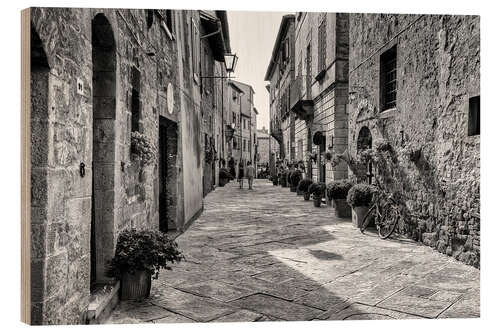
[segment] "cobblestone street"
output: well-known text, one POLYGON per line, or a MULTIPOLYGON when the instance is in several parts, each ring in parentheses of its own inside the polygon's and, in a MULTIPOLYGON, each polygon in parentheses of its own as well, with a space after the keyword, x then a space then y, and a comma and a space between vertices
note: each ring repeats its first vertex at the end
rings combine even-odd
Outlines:
POLYGON ((142 302, 121 302, 113 312, 107 323, 227 322, 233 321, 377 319, 444 318, 479 317, 479 270, 461 263, 428 247, 406 239, 380 240, 373 231, 364 235, 354 228, 350 219, 336 219, 332 207, 314 208, 311 201, 307 202, 288 189, 274 186, 268 181, 257 180, 253 190, 239 189, 236 181, 218 188, 205 198, 205 210, 189 229, 176 239, 187 260, 173 266, 173 271, 163 271, 158 280, 154 280, 150 298, 142 302))

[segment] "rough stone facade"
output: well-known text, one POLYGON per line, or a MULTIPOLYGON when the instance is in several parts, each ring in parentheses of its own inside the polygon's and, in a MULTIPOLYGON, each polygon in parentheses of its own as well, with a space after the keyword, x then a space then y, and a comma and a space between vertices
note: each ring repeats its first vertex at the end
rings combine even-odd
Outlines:
POLYGON ((469 101, 480 94, 479 66, 480 62, 480 24, 478 16, 396 15, 369 14, 351 14, 350 20, 349 87, 350 97, 349 112, 349 148, 352 155, 357 154, 360 132, 370 133, 373 141, 379 139, 389 142, 394 150, 393 160, 387 163, 383 170, 378 170, 387 186, 402 193, 405 198, 408 209, 420 216, 405 219, 405 231, 407 235, 470 265, 479 266, 480 260, 480 176, 480 135, 468 135, 469 111, 469 101), (396 51, 397 95, 394 108, 384 111, 381 99, 381 56, 393 47, 396 51))
POLYGON ((85 322, 92 286, 112 282, 106 275, 107 264, 112 257, 119 233, 126 228, 162 229, 162 222, 169 225, 164 228, 184 231, 202 209, 202 178, 204 167, 203 133, 200 89, 199 70, 193 60, 199 38, 200 16, 198 11, 50 8, 32 8, 31 13, 31 96, 32 161, 31 168, 31 324, 72 324, 85 322), (142 133, 161 155, 162 144, 168 154, 164 158, 165 178, 160 179, 159 155, 149 164, 142 164, 132 153, 130 134, 135 131, 142 133), (161 194, 164 187, 166 196, 166 223, 160 219, 161 194), (165 141, 160 138, 162 123, 167 134, 165 141))

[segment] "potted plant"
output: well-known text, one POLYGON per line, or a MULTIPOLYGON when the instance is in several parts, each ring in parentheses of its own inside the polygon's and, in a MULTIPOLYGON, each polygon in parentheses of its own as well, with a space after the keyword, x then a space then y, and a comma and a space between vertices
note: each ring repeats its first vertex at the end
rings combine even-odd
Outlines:
POLYGON ((223 167, 219 169, 219 186, 224 187, 229 181, 234 179, 231 174, 226 168, 223 167))
POLYGON ((336 217, 342 218, 346 218, 351 217, 351 209, 346 200, 349 191, 353 185, 351 181, 343 179, 344 180, 335 181, 328 184, 327 193, 327 197, 332 201, 335 208, 335 213, 336 217))
POLYGON ((322 182, 317 182, 319 183, 312 183, 309 187, 308 192, 313 196, 314 206, 316 207, 320 207, 321 205, 322 198, 324 197, 325 189, 326 185, 322 182))
POLYGON ((299 170, 295 170, 291 172, 290 173, 290 177, 289 175, 291 186, 290 188, 291 192, 296 192, 297 190, 298 185, 302 178, 302 174, 299 170))
POLYGON ((299 183, 297 189, 297 193, 302 193, 304 197, 304 200, 307 201, 310 199, 309 186, 314 182, 310 179, 306 178, 307 179, 302 179, 299 183))
POLYGON ((157 279, 161 268, 162 269, 172 270, 168 263, 179 263, 184 257, 178 249, 177 243, 167 237, 168 234, 158 231, 129 229, 120 233, 116 246, 115 255, 111 261, 109 275, 121 280, 121 299, 126 300, 136 300, 145 298, 149 296, 151 285, 151 279, 157 279))
POLYGON ((277 186, 279 183, 279 179, 277 175, 273 175, 275 176, 272 176, 272 181, 274 186, 277 186))
POLYGON ((287 186, 287 171, 282 171, 280 175, 281 186, 284 188, 287 186))
POLYGON ((376 191, 374 187, 370 185, 364 184, 355 184, 348 192, 347 199, 347 203, 351 206, 353 211, 352 216, 353 217, 352 221, 355 227, 360 228, 364 218, 366 215, 372 202, 373 195, 376 191))

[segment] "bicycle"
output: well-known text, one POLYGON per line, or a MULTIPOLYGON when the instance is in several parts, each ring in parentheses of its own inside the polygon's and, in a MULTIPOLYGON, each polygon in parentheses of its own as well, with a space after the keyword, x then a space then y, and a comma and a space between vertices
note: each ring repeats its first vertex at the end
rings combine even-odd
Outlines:
POLYGON ((362 234, 365 231, 373 218, 379 235, 380 239, 386 239, 393 234, 402 217, 399 203, 395 200, 394 195, 383 190, 381 186, 377 186, 378 190, 375 196, 374 202, 363 219, 360 230, 362 234))

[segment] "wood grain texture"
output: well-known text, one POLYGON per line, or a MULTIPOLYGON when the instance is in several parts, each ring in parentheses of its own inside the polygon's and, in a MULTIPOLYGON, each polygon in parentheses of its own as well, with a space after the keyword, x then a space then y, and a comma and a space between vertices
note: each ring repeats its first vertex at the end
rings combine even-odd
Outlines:
POLYGON ((27 324, 31 323, 30 299, 31 295, 30 290, 31 281, 30 276, 30 250, 31 246, 30 241, 30 204, 31 200, 30 189, 30 154, 31 144, 30 135, 31 131, 30 124, 30 26, 30 9, 28 8, 21 11, 21 110, 21 321, 27 324))

